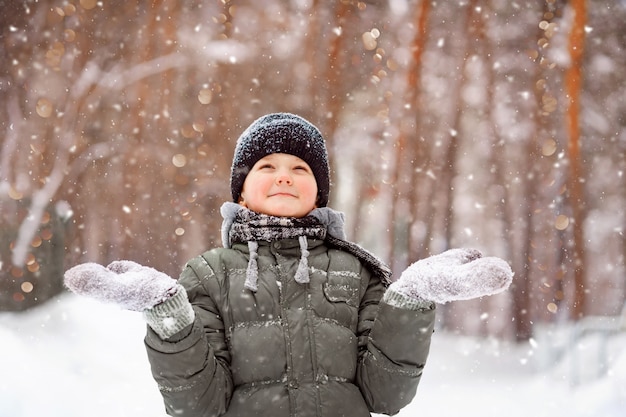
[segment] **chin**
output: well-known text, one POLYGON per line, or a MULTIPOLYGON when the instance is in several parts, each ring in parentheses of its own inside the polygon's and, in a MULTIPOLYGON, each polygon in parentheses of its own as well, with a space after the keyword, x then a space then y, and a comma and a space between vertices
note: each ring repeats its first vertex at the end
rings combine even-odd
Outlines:
POLYGON ((273 214, 271 215, 278 217, 293 217, 298 218, 303 217, 307 214, 300 214, 299 212, 287 211, 277 211, 273 214))
POLYGON ((266 211, 265 215, 267 214, 278 217, 294 217, 298 218, 306 216, 308 212, 305 213, 301 210, 297 210, 290 208, 271 208, 266 211))

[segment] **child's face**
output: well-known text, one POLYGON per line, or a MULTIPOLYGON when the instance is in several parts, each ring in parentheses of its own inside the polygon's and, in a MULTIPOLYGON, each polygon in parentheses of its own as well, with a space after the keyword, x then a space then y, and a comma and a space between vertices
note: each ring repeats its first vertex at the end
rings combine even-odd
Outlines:
POLYGON ((315 178, 309 165, 301 159, 289 154, 273 153, 257 161, 248 174, 244 182, 239 203, 251 210, 259 213, 282 217, 303 217, 316 207, 316 202, 318 189, 315 178))

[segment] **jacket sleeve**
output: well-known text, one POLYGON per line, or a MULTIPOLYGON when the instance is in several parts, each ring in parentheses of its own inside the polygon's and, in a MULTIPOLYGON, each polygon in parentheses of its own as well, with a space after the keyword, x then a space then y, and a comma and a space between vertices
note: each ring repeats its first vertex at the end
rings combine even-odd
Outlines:
POLYGON ((357 382, 371 412, 393 415, 411 402, 415 395, 428 356, 435 320, 435 308, 419 308, 414 310, 395 307, 381 300, 385 288, 381 282, 372 277, 361 304, 359 319, 359 361, 357 371, 357 382))
POLYGON ((162 340, 149 327, 145 342, 153 376, 158 385, 164 400, 166 411, 169 415, 184 416, 218 416, 226 412, 232 394, 233 386, 230 368, 230 357, 225 341, 224 325, 215 304, 205 290, 193 269, 187 265, 178 282, 185 288, 195 313, 195 319, 192 325, 166 340, 162 340))

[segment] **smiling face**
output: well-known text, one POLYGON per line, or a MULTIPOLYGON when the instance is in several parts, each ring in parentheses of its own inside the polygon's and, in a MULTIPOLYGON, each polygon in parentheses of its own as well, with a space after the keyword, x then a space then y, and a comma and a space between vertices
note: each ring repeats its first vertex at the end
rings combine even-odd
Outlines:
POLYGON ((303 217, 316 207, 316 202, 318 190, 316 180, 309 165, 301 159, 289 154, 275 153, 266 156, 255 163, 245 179, 239 203, 243 206, 258 213, 282 217, 303 217))

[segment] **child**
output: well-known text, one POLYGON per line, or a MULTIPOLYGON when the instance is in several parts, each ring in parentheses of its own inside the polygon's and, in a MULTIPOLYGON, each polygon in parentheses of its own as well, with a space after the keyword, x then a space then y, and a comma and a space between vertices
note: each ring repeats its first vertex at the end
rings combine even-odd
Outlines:
POLYGON ((216 248, 190 260, 177 281, 156 270, 128 261, 115 261, 107 267, 91 263, 79 265, 65 272, 65 283, 72 291, 143 313, 148 325, 145 341, 152 372, 163 397, 167 413, 173 416, 273 416, 366 417, 373 413, 395 414, 413 399, 427 359, 435 318, 435 304, 493 294, 508 288, 513 275, 507 263, 497 258, 482 258, 478 251, 458 248, 414 263, 392 284, 389 269, 380 260, 344 237, 343 215, 327 207, 329 191, 329 169, 325 142, 317 128, 301 117, 286 113, 275 113, 259 118, 246 129, 237 142, 231 172, 232 201, 221 206, 223 248, 216 248))

